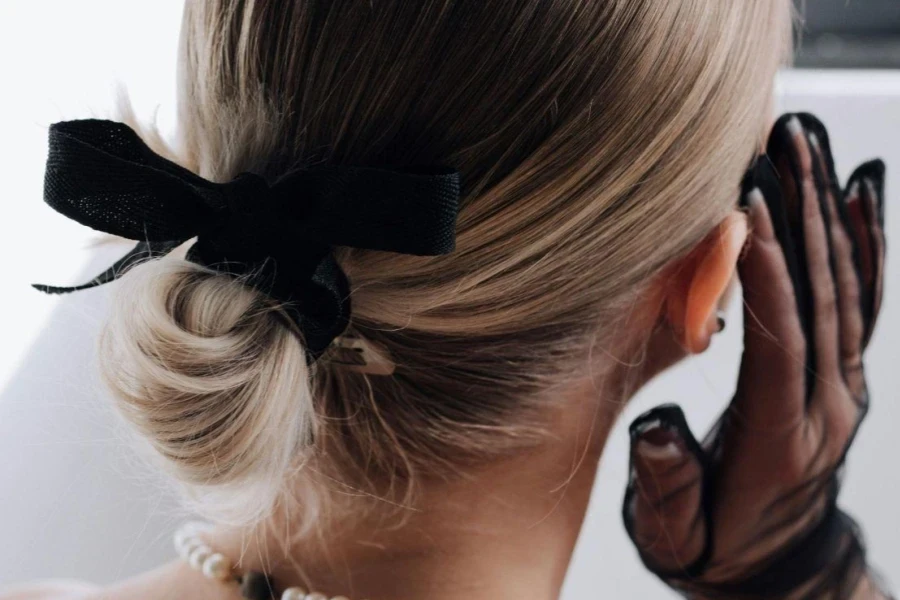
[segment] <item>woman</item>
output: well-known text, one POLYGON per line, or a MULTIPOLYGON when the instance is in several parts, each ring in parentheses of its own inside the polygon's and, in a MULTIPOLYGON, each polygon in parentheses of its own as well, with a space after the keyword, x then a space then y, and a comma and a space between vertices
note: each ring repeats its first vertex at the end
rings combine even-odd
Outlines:
MULTIPOLYGON (((92 122, 53 131, 48 197, 63 212, 89 197, 74 174, 102 165, 91 199, 115 197, 116 218, 144 231, 160 223, 135 216, 140 194, 174 210, 197 197, 219 196, 230 220, 224 227, 243 257, 275 258, 259 267, 268 280, 211 267, 233 249, 204 228, 186 260, 160 256, 176 246, 139 246, 113 277, 125 271, 101 345, 104 374, 122 412, 184 488, 189 505, 219 525, 184 529, 175 540, 183 558, 110 588, 36 587, 6 595, 11 598, 322 598, 556 598, 577 537, 605 440, 621 409, 643 383, 687 354, 703 352, 721 325, 716 315, 739 274, 747 308, 746 353, 736 399, 703 449, 692 439, 677 409, 663 406, 634 425, 634 478, 624 504, 625 523, 649 569, 692 598, 880 598, 852 521, 834 508, 837 469, 864 410, 865 386, 859 360, 876 318, 884 243, 878 220, 882 171, 869 164, 838 197, 825 131, 808 115, 779 121, 768 149, 778 176, 761 161, 739 186, 748 164, 764 149, 775 71, 790 51, 789 1, 529 0, 498 2, 244 2, 191 0, 186 5, 180 61, 180 146, 169 151, 152 132, 142 135, 155 150, 211 182, 236 182, 217 188, 157 161, 122 129, 92 122), (331 165, 452 166, 462 184, 452 244, 409 253, 393 245, 337 243, 327 252, 260 209, 274 181, 300 169, 331 165), (302 288, 299 313, 279 301, 302 288), (297 262, 308 279, 283 282, 297 262)), ((358 204, 322 226, 355 230, 370 205, 358 204)), ((415 239, 417 220, 400 213, 387 220, 415 239)), ((422 238, 441 234, 422 225, 422 238)))

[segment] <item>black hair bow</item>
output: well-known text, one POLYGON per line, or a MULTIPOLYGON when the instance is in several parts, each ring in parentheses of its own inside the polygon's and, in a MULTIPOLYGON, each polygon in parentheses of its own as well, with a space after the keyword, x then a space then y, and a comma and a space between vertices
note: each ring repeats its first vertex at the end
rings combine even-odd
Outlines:
POLYGON ((187 260, 236 276, 282 303, 303 335, 310 364, 346 329, 350 314, 349 283, 331 254, 333 245, 417 255, 435 255, 453 252, 460 186, 458 172, 444 165, 391 168, 327 165, 290 172, 270 184, 260 175, 244 172, 228 183, 213 183, 154 153, 129 126, 118 122, 92 119, 56 123, 50 126, 44 197, 51 208, 88 227, 139 242, 130 252, 90 282, 75 287, 33 286, 46 293, 65 293, 97 286, 114 280, 143 259, 161 257, 193 237, 198 238, 188 251, 187 260))

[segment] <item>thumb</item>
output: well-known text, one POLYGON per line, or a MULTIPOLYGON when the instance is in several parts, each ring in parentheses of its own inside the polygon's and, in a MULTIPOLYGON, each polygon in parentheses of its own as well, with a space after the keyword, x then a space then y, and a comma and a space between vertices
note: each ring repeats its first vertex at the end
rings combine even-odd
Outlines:
POLYGON ((705 483, 705 454, 690 431, 680 406, 667 404, 655 408, 638 417, 630 426, 631 450, 631 467, 623 510, 625 526, 645 565, 657 575, 676 576, 692 575, 704 563, 711 548, 704 503, 705 483))

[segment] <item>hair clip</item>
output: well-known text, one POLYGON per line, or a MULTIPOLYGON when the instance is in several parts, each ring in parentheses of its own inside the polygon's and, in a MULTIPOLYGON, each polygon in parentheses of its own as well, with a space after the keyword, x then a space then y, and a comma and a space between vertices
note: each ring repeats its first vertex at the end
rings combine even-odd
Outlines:
POLYGON ((346 368, 353 371, 378 375, 392 375, 396 365, 389 357, 389 353, 384 346, 362 338, 352 333, 335 337, 331 347, 338 349, 336 353, 329 357, 329 362, 346 368))

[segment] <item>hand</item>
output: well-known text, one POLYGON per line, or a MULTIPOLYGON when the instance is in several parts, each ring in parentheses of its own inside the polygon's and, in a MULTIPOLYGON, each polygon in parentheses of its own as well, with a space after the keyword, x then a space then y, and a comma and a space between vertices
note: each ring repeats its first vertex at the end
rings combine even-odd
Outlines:
POLYGON ((861 538, 851 519, 835 508, 840 466, 870 403, 862 358, 872 334, 881 303, 885 253, 883 222, 884 164, 875 160, 857 168, 844 192, 838 187, 826 130, 811 114, 783 116, 774 127, 767 153, 747 175, 742 196, 748 208, 751 236, 739 267, 745 306, 744 352, 735 397, 701 445, 694 439, 678 405, 664 405, 642 415, 632 425, 632 473, 623 509, 626 527, 646 566, 665 581, 693 598, 850 598, 866 576, 861 538))

